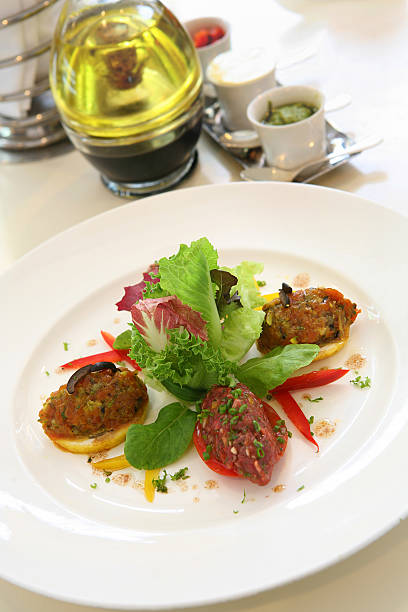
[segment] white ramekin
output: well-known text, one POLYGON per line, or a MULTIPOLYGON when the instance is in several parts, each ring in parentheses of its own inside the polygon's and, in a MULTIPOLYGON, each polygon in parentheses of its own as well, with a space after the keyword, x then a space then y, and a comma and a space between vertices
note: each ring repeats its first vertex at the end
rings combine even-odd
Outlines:
POLYGON ((247 106, 253 98, 265 90, 275 86, 276 82, 275 75, 276 63, 270 52, 261 48, 253 48, 228 51, 215 57, 207 67, 206 78, 214 87, 221 106, 223 110, 226 126, 231 130, 239 130, 250 129, 251 125, 246 114, 247 106))
POLYGON ((324 156, 326 148, 326 141, 324 107, 324 96, 319 90, 308 86, 288 86, 284 87, 275 87, 255 97, 247 108, 247 117, 252 127, 258 134, 265 152, 268 165, 286 169, 293 169, 324 156), (261 123, 268 109, 268 102, 272 102, 274 107, 298 102, 317 107, 317 111, 306 119, 290 124, 278 126, 261 123))

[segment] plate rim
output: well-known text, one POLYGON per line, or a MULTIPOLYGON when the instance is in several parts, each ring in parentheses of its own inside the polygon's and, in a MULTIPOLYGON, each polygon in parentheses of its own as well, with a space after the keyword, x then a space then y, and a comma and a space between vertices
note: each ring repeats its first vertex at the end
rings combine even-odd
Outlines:
MULTIPOLYGON (((408 515, 408 505, 403 512, 396 512, 397 516, 380 530, 372 534, 372 537, 360 542, 343 555, 328 562, 324 561, 296 576, 273 586, 263 586, 245 589, 235 595, 228 595, 224 598, 219 596, 209 597, 205 600, 200 600, 176 604, 181 608, 218 603, 246 597, 299 580, 330 566, 362 549, 383 535, 398 523, 399 517, 408 515)), ((139 200, 127 203, 122 207, 115 208, 85 220, 68 228, 35 247, 6 269, 0 276, 0 286, 6 277, 21 265, 30 260, 33 255, 45 249, 52 248, 54 243, 58 243, 61 236, 75 232, 79 227, 83 228, 94 223, 96 219, 108 218, 112 215, 120 215, 122 208, 136 207, 142 202, 139 200)), ((388 208, 383 205, 350 193, 318 186, 307 186, 299 184, 280 183, 287 189, 296 191, 313 189, 318 191, 333 192, 344 195, 347 199, 354 198, 370 206, 375 206, 390 214, 393 219, 407 218, 404 215, 388 208)), ((100 601, 91 602, 73 598, 57 596, 50 591, 35 589, 21 581, 14 580, 4 575, 4 579, 25 589, 50 597, 59 601, 63 601, 85 605, 104 606, 100 601)), ((254 189, 253 184, 232 183, 220 185, 208 185, 184 189, 178 193, 186 193, 199 190, 204 191, 231 189, 254 189)), ((150 609, 154 610, 174 608, 175 603, 170 601, 169 605, 154 605, 150 609)), ((127 605, 121 604, 117 607, 124 610, 139 609, 134 602, 127 605)), ((167 199, 168 193, 152 196, 156 199, 167 199)), ((143 609, 147 609, 145 605, 143 609)))

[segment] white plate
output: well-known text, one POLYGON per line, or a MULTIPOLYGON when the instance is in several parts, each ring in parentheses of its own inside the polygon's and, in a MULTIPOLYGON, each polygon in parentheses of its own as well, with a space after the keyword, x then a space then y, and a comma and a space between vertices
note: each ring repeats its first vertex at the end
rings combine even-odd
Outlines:
MULTIPOLYGON (((293 184, 232 184, 176 191, 120 207, 70 229, 23 257, 0 279, 2 335, 0 450, 1 559, 0 572, 5 579, 27 588, 63 600, 92 605, 130 609, 156 609, 217 602, 258 592, 316 571, 351 554, 397 523, 408 511, 408 489, 405 484, 408 467, 406 377, 408 360, 406 271, 408 220, 369 202, 343 192, 293 184), (372 378, 372 388, 361 390, 350 384, 350 375, 330 387, 315 390, 324 400, 314 405, 302 400, 307 414, 337 422, 335 435, 321 441, 320 455, 296 433, 268 488, 214 476, 191 451, 169 471, 187 464, 191 474, 186 491, 172 483, 169 495, 157 495, 154 504, 147 504, 136 481, 142 476, 133 471, 132 486, 120 486, 93 475, 85 458, 58 451, 43 434, 36 420, 42 396, 66 382, 67 375, 54 373, 55 366, 78 355, 105 350, 102 340, 92 347, 86 344, 103 329, 116 333, 124 329, 128 314, 122 313, 118 325, 114 302, 121 298, 123 285, 139 280, 141 272, 157 257, 175 252, 180 244, 205 235, 218 247, 221 261, 228 265, 247 259, 264 261, 268 290, 302 272, 308 273, 313 283, 338 287, 362 307, 347 347, 326 365, 341 366, 352 353, 365 353, 368 362, 360 372, 372 378), (216 480, 219 488, 206 488, 205 480, 216 480), (276 484, 287 485, 281 493, 271 491, 276 484), (68 353, 63 350, 63 342, 69 342, 68 353)), ((169 399, 152 393, 153 411, 169 399)))

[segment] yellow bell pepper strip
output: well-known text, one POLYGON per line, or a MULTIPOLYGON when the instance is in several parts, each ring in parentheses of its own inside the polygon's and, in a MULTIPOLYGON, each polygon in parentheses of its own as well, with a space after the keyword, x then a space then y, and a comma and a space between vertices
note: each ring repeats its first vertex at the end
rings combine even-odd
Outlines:
MULTIPOLYGON (((262 297, 265 301, 265 303, 272 301, 276 299, 279 299, 279 294, 280 293, 276 292, 275 293, 263 295, 262 297)), ((262 310, 262 306, 258 306, 260 307, 255 308, 255 310, 262 310)))
POLYGON ((93 467, 99 470, 106 471, 115 471, 130 467, 130 465, 125 456, 126 455, 121 455, 96 462, 92 462, 92 467, 93 467))
POLYGON ((145 478, 144 491, 146 500, 151 503, 153 502, 155 494, 155 488, 152 481, 158 478, 160 472, 160 468, 158 469, 150 470, 146 470, 145 474, 145 478))

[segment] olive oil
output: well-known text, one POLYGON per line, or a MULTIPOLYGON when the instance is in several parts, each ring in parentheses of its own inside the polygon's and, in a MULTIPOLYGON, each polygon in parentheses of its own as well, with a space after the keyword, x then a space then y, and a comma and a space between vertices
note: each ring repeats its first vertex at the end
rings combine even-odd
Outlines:
POLYGON ((179 181, 193 165, 195 146, 200 133, 203 108, 201 91, 202 77, 200 65, 191 39, 173 15, 157 0, 115 0, 103 3, 93 0, 84 8, 81 0, 69 0, 64 7, 55 33, 51 57, 50 78, 53 94, 65 128, 72 142, 101 173, 105 185, 120 195, 134 195, 149 192, 169 187, 179 181))
POLYGON ((66 22, 63 14, 55 36, 51 68, 51 78, 54 97, 64 121, 72 129, 103 138, 133 136, 165 126, 186 110, 198 95, 201 85, 201 72, 190 40, 169 11, 159 4, 139 2, 135 3, 120 2, 84 10, 70 16, 66 22))

